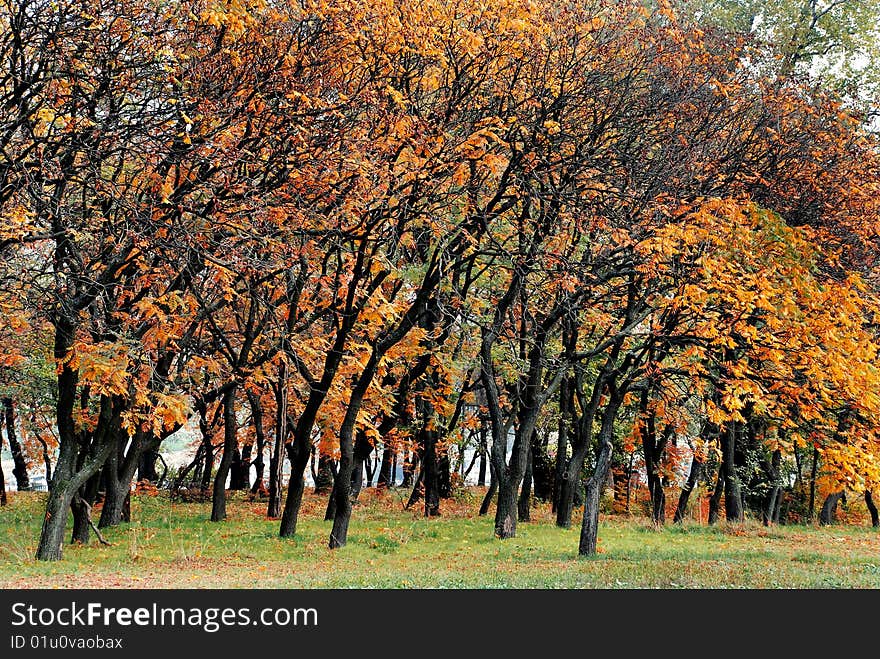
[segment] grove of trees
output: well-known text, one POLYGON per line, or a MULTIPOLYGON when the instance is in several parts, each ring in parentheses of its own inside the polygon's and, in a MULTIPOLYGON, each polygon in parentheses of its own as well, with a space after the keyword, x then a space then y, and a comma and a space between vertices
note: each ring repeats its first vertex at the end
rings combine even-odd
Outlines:
POLYGON ((283 537, 295 536, 308 478, 328 497, 329 547, 345 546, 353 503, 366 485, 406 486, 431 518, 475 463, 489 488, 480 513, 493 511, 498 539, 514 537, 535 499, 552 502, 557 525, 568 528, 583 507, 579 554, 596 553, 602 495, 610 481, 619 495, 643 477, 654 523, 665 523, 668 491, 678 492, 674 521, 682 521, 701 484, 711 491, 709 519, 831 522, 841 497, 862 497, 878 526, 872 493, 880 486, 880 299, 876 271, 880 160, 872 99, 878 6, 855 0, 790 0, 768 9, 749 1, 347 0, 0 0, 0 407, 18 489, 29 489, 28 472, 45 469, 49 489, 36 558, 60 560, 71 510, 75 543, 126 520, 133 483, 146 481, 211 497, 213 523, 225 520, 227 490, 250 490, 264 500, 283 537), (189 465, 170 470, 160 462, 160 446, 183 426, 200 429, 189 465))

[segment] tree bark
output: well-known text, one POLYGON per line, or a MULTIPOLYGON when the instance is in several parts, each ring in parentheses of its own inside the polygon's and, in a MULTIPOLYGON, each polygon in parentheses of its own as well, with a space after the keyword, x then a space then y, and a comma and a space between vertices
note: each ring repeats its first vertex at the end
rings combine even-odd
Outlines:
MULTIPOLYGON (((559 407, 559 423, 557 433, 557 446, 555 462, 555 474, 553 488, 552 512, 557 513, 557 525, 559 525, 558 511, 562 500, 562 493, 568 461, 568 436, 571 425, 571 414, 570 405, 573 394, 570 389, 571 381, 569 376, 565 376, 560 383, 558 409, 559 407)), ((566 516, 570 521, 571 509, 566 516)))
POLYGON ((371 445, 365 434, 362 430, 358 430, 356 434, 354 454, 354 463, 352 471, 351 494, 352 501, 356 502, 363 487, 364 483, 364 471, 372 449, 371 445))
POLYGON ((616 391, 603 414, 602 425, 599 435, 599 454, 596 461, 596 467, 586 486, 585 493, 584 511, 579 546, 579 555, 594 555, 597 551, 600 496, 610 470, 613 447, 613 425, 620 404, 622 393, 616 391))
POLYGON ((440 516, 440 471, 436 451, 438 432, 434 430, 423 429, 421 433, 423 445, 422 478, 424 493, 424 517, 440 516))
POLYGON ((237 442, 237 428, 235 410, 235 397, 237 386, 233 385, 223 394, 224 441, 221 458, 214 480, 212 496, 212 505, 211 522, 219 522, 226 519, 226 483, 237 442))
POLYGON ((667 428, 662 435, 658 437, 655 415, 647 409, 648 403, 648 394, 646 389, 641 398, 641 411, 640 415, 644 420, 644 424, 641 434, 648 486, 652 507, 652 520, 654 524, 662 526, 665 522, 665 493, 659 471, 661 457, 671 433, 671 428, 667 428))
POLYGON ((396 452, 390 443, 386 443, 383 448, 381 464, 377 481, 377 488, 381 489, 393 486, 393 464, 396 457, 396 452))
POLYGON ((315 494, 326 494, 333 490, 334 480, 331 467, 333 462, 330 456, 321 454, 318 459, 317 477, 315 481, 315 494))
POLYGON ((724 474, 726 467, 723 461, 719 466, 716 483, 709 503, 708 522, 709 526, 715 524, 719 516, 720 506, 725 487, 724 488, 725 478, 724 474))
POLYGON ((866 490, 864 494, 865 501, 870 514, 872 525, 874 528, 880 527, 880 516, 878 516, 878 510, 876 505, 873 500, 872 493, 870 490, 866 490))
POLYGON ((2 400, 3 404, 7 437, 14 464, 13 475, 16 481, 16 486, 19 491, 26 491, 30 489, 30 484, 28 472, 28 468, 25 456, 16 434, 15 427, 15 421, 14 404, 11 397, 6 397, 2 400))
POLYGON ((819 451, 815 447, 812 456, 811 474, 810 478, 809 495, 808 516, 810 520, 815 520, 815 498, 819 451))
POLYGON ((230 467, 230 482, 229 489, 239 491, 248 490, 250 486, 249 478, 250 472, 250 456, 252 449, 250 444, 243 447, 236 446, 233 451, 233 455, 230 467))
POLYGON ((276 404, 276 415, 274 432, 275 436, 270 459, 269 490, 267 509, 267 517, 274 519, 280 517, 282 513, 281 504, 281 483, 283 471, 284 447, 287 435, 287 419, 286 367, 282 364, 280 368, 279 378, 274 389, 276 404))
POLYGON ((77 436, 73 416, 79 374, 63 361, 72 342, 73 327, 59 321, 56 331, 55 355, 61 364, 58 379, 56 414, 59 436, 59 454, 44 514, 36 556, 37 560, 61 560, 68 509, 80 487, 102 467, 114 445, 109 432, 110 421, 116 412, 110 398, 101 396, 99 417, 92 439, 94 450, 77 466, 81 446, 77 436))
POLYGON ((44 463, 46 483, 48 487, 52 479, 52 465, 47 442, 39 435, 35 436, 41 446, 43 459, 44 463))
POLYGON ((71 508, 73 516, 73 526, 71 544, 88 544, 92 525, 90 516, 92 507, 97 497, 100 478, 100 472, 96 472, 80 490, 79 494, 72 499, 71 508))
MULTIPOLYGON (((5 480, 4 473, 2 468, 2 464, 0 464, 0 506, 4 506, 8 503, 5 484, 5 480)), ((0 435, 0 451, 2 451, 2 435, 0 435)))
POLYGON ((838 503, 844 496, 844 491, 839 491, 830 493, 827 495, 820 512, 819 521, 820 525, 830 525, 834 524, 836 511, 838 503))
POLYGON ((248 390, 247 394, 248 400, 252 415, 252 421, 254 429, 256 446, 256 456, 252 463, 255 469, 255 479, 250 491, 254 494, 257 494, 264 490, 264 471, 265 467, 264 458, 264 454, 266 442, 265 432, 263 422, 263 411, 260 396, 252 391, 248 390))
POLYGON ((132 438, 126 452, 125 447, 128 438, 118 421, 111 430, 117 438, 117 448, 109 455, 104 467, 105 498, 98 524, 99 529, 130 521, 128 502, 130 498, 132 482, 136 471, 139 467, 139 457, 149 451, 155 452, 161 440, 139 429, 132 438))
POLYGON ((737 437, 738 422, 731 422, 726 430, 722 435, 722 452, 725 465, 724 477, 725 491, 725 512, 727 521, 741 523, 744 519, 744 514, 740 484, 735 465, 735 453, 737 437))
POLYGON ((140 456, 138 470, 138 480, 145 480, 156 484, 160 478, 156 469, 156 465, 159 456, 157 448, 145 450, 140 456))
POLYGON ((490 462, 490 485, 481 503, 479 510, 479 516, 485 516, 488 512, 494 497, 497 491, 497 480, 495 479, 494 472, 490 462))
POLYGON ((766 503, 762 511, 762 521, 764 526, 768 526, 774 522, 774 514, 777 507, 778 499, 781 495, 782 486, 780 480, 781 456, 781 451, 778 449, 773 452, 771 460, 770 472, 771 484, 766 503))
POLYGON ((702 470, 702 464, 695 455, 692 459, 689 475, 687 480, 681 491, 674 516, 674 523, 682 523, 686 512, 690 494, 696 486, 702 470))
POLYGON ((486 482, 487 464, 487 456, 488 450, 486 429, 481 419, 481 424, 479 430, 479 455, 478 478, 477 485, 481 487, 485 486, 486 482))
POLYGON ((531 493, 533 478, 533 463, 534 457, 530 449, 525 473, 523 479, 520 495, 518 502, 518 521, 523 522, 530 522, 531 493))

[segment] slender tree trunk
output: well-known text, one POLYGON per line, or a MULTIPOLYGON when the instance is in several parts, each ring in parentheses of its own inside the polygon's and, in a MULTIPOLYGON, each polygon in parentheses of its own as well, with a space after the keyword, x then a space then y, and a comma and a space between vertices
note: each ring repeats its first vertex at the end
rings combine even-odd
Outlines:
POLYGON ((265 467, 264 458, 264 454, 266 442, 265 432, 263 422, 263 411, 259 395, 251 391, 247 391, 247 395, 252 414, 252 421, 254 429, 256 448, 256 456, 252 464, 255 469, 255 479, 250 492, 257 494, 264 489, 264 471, 265 467))
MULTIPOLYGON (((508 539, 516 536, 517 508, 517 501, 520 487, 526 470, 531 441, 540 408, 537 389, 541 385, 543 371, 541 350, 534 348, 530 357, 531 365, 525 405, 521 413, 512 448, 509 463, 496 466, 496 478, 498 482, 498 498, 495 521, 495 535, 500 539, 508 539)), ((506 437, 500 440, 506 445, 506 437)))
POLYGON ((80 490, 79 494, 73 498, 71 509, 73 516, 73 526, 71 544, 88 544, 90 536, 91 526, 90 512, 97 496, 100 479, 100 473, 96 472, 80 490))
POLYGON ((716 483, 709 503, 708 524, 712 525, 715 524, 719 516, 721 502, 725 487, 724 488, 725 478, 724 474, 726 467, 723 461, 719 466, 716 483))
POLYGON ((315 480, 315 494, 326 494, 333 490, 334 480, 331 467, 333 462, 330 456, 321 454, 318 459, 317 477, 315 480))
POLYGON ((610 470, 613 447, 613 424, 621 400, 616 394, 609 403, 603 415, 602 427, 599 434, 599 454, 596 461, 596 467, 593 474, 588 481, 585 490, 584 512, 579 545, 579 555, 595 555, 597 550, 600 496, 610 470))
POLYGON ((279 377, 274 390, 276 405, 275 434, 270 461, 269 491, 267 509, 267 517, 274 519, 280 517, 282 513, 281 502, 281 497, 284 451, 284 447, 287 436, 287 420, 288 422, 286 379, 286 366, 282 363, 279 369, 279 377))
POLYGON ((237 386, 233 385, 223 394, 224 441, 220 464, 215 475, 212 496, 212 505, 211 522, 219 522, 226 519, 226 483, 237 442, 237 429, 235 411, 235 397, 237 386))
POLYGON ((158 483, 159 477, 156 466, 159 456, 157 449, 151 449, 143 452, 140 458, 138 469, 138 480, 145 480, 154 483, 158 483))
POLYGON ((213 474, 214 450, 211 435, 211 430, 209 422, 207 418, 207 411, 203 403, 199 408, 199 421, 200 431, 202 435, 202 441, 204 449, 204 464, 201 470, 201 477, 200 488, 203 495, 206 495, 210 487, 211 478, 213 474))
POLYGON ((780 519, 783 497, 783 490, 780 489, 780 491, 777 497, 773 514, 773 524, 780 524, 780 519))
POLYGON ((781 451, 778 449, 773 452, 771 460, 770 474, 771 484, 766 503, 762 511, 762 521, 765 527, 773 523, 774 513, 777 507, 777 501, 781 494, 780 470, 781 466, 781 451))
POLYGON ((488 450, 487 439, 487 435, 485 426, 481 424, 479 431, 479 457, 478 478, 477 485, 481 487, 485 486, 486 482, 487 462, 487 454, 488 450))
POLYGON ((819 521, 820 525, 830 525, 834 524, 837 505, 844 495, 844 491, 839 491, 837 492, 833 492, 827 495, 820 512, 819 521))
MULTIPOLYGON (((555 462, 555 473, 552 512, 557 513, 557 525, 559 525, 558 511, 562 500, 565 476, 568 465, 568 436, 571 425, 570 403, 572 395, 570 391, 571 381, 570 377, 566 376, 562 380, 560 384, 558 405, 559 409, 559 423, 557 433, 557 446, 555 462)), ((570 509, 567 518, 570 520, 570 509)))
POLYGON ((239 491, 248 490, 250 485, 249 480, 251 447, 249 446, 241 447, 236 446, 233 451, 233 456, 230 465, 230 480, 229 489, 239 491))
POLYGON ((420 459, 419 462, 420 468, 417 476, 414 480, 410 496, 404 507, 405 511, 409 509, 418 501, 422 498, 424 487, 424 460, 420 459))
MULTIPOLYGON (((8 503, 6 491, 5 480, 4 473, 2 468, 2 464, 0 464, 0 506, 4 506, 8 503)), ((2 435, 0 435, 0 451, 2 451, 2 435)))
POLYGON ((45 470, 45 479, 48 487, 52 480, 52 465, 47 442, 39 435, 36 436, 37 440, 41 446, 42 454, 45 470))
POLYGON ((702 470, 702 464, 695 455, 692 459, 689 476, 685 484, 682 488, 674 516, 674 523, 682 523, 686 512, 690 494, 696 486, 702 470))
POLYGON ((815 498, 819 451, 815 447, 812 456, 812 462, 810 480, 809 495, 808 516, 811 521, 815 519, 815 498))
POLYGON ((419 467, 419 459, 416 451, 407 451, 404 459, 403 470, 402 468, 403 475, 401 487, 412 487, 413 483, 414 475, 419 467))
POLYGON ((353 502, 356 502, 364 485, 364 471, 372 449, 370 443, 362 429, 355 432, 354 464, 352 469, 351 498, 353 502))
POLYGON ((872 498, 872 493, 870 490, 866 490, 864 496, 866 504, 870 514, 872 525, 874 528, 880 527, 880 516, 878 516, 878 509, 872 498))
POLYGON ((523 522, 530 522, 531 493, 533 478, 534 464, 533 466, 534 457, 530 449, 526 470, 521 488, 520 496, 518 502, 518 521, 523 522))
POLYGON ((725 465, 724 481, 725 487, 725 511, 727 521, 741 523, 744 519, 744 515, 740 485, 735 466, 735 456, 738 422, 732 422, 722 435, 722 452, 725 465))
POLYGON ((11 397, 5 397, 3 401, 6 430, 8 441, 14 464, 13 475, 16 480, 16 486, 19 491, 26 491, 30 489, 30 484, 26 459, 23 451, 21 445, 18 440, 15 429, 15 421, 14 404, 11 397))
POLYGON ((183 469, 179 472, 174 482, 170 487, 172 494, 177 492, 181 489, 189 477, 191 483, 199 478, 200 474, 199 468, 203 461, 204 449, 204 445, 200 442, 195 455, 190 463, 183 469))
POLYGON ((424 517, 440 516, 440 475, 436 449, 437 443, 437 431, 422 429, 423 452, 422 471, 424 494, 424 517))
MULTIPOLYGON (((444 499, 450 498, 452 494, 451 462, 448 451, 448 447, 441 450, 438 449, 439 441, 439 437, 434 443, 434 450, 436 458, 437 468, 437 488, 438 497, 444 499)), ((439 500, 438 502, 437 514, 439 514, 439 500)))
POLYGON ((497 492, 497 481, 494 475, 494 469, 491 468, 491 462, 490 464, 490 485, 481 503, 479 511, 479 516, 485 516, 489 510, 493 499, 497 492))
POLYGON ((393 447, 390 443, 386 443, 383 448, 381 464, 377 481, 377 488, 381 489, 393 486, 393 472, 394 462, 396 458, 396 453, 393 447))

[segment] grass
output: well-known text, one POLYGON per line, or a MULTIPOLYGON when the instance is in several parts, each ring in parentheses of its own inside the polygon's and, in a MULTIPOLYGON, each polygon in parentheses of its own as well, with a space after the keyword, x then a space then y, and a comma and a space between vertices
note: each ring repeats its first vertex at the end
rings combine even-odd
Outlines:
POLYGON ((570 530, 555 528, 548 508, 535 508, 532 523, 518 525, 517 537, 503 542, 492 537, 492 517, 477 517, 478 493, 466 492, 458 499, 443 503, 443 517, 426 520, 416 511, 404 511, 400 493, 366 491, 354 512, 347 546, 334 552, 325 547, 331 523, 322 521, 325 497, 307 496, 296 539, 278 538, 278 522, 264 518, 265 504, 234 495, 228 505, 229 517, 224 523, 209 523, 210 503, 177 503, 161 495, 132 497, 132 523, 105 531, 111 545, 65 546, 63 561, 48 563, 33 560, 45 493, 20 493, 10 496, 10 505, 0 509, 0 588, 622 588, 880 588, 880 531, 864 526, 780 526, 767 529, 751 521, 739 526, 669 526, 657 530, 644 519, 616 516, 602 517, 599 555, 592 558, 577 558, 578 524, 570 530))

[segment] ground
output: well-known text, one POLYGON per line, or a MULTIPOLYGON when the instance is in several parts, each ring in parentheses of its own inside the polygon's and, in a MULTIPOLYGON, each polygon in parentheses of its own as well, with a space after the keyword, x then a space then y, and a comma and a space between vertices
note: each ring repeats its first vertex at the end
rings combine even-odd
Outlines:
POLYGON ((331 523, 322 521, 326 498, 307 496, 296 539, 278 538, 278 521, 265 519, 265 503, 235 494, 229 504, 229 520, 210 524, 210 503, 171 502, 166 495, 133 497, 132 522, 104 532, 111 545, 65 546, 63 561, 46 563, 33 560, 45 493, 11 493, 9 505, 0 509, 0 588, 449 588, 880 588, 880 531, 863 525, 764 527, 748 520, 743 526, 670 525, 657 530, 644 519, 622 515, 602 516, 598 557, 577 558, 579 519, 571 531, 554 527, 548 507, 535 508, 532 522, 518 525, 517 538, 501 541, 492 537, 492 517, 476 517, 480 492, 474 488, 443 504, 443 517, 426 520, 415 510, 403 511, 404 493, 396 490, 381 494, 369 489, 355 508, 347 547, 332 551, 325 546, 331 523))

